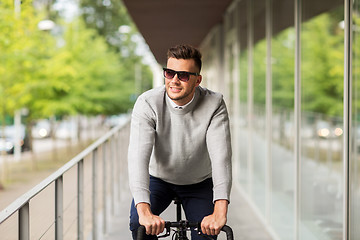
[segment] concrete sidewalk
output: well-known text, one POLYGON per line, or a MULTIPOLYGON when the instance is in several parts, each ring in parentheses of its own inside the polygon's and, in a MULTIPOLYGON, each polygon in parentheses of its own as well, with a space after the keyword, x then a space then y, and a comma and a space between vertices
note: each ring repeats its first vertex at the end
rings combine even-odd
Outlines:
MULTIPOLYGON (((259 220, 249 205, 235 186, 233 188, 231 197, 232 201, 229 207, 228 221, 227 225, 232 227, 234 234, 234 239, 241 240, 272 240, 271 236, 266 230, 263 224, 259 220)), ((102 239, 107 240, 131 240, 131 234, 128 227, 129 223, 129 212, 131 197, 129 190, 125 192, 122 192, 121 199, 119 206, 111 220, 108 227, 108 234, 102 239)), ((161 215, 165 220, 174 221, 176 220, 175 213, 175 205, 171 204, 169 208, 161 215)), ((219 240, 226 239, 225 234, 221 233, 218 238, 219 240)), ((170 237, 161 239, 171 239, 171 235, 170 237)))

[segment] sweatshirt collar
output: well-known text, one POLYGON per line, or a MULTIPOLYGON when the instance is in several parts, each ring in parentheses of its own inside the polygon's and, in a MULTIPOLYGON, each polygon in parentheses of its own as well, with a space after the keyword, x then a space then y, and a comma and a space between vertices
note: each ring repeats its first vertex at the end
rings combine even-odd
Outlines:
POLYGON ((196 94, 194 94, 192 99, 186 104, 181 106, 178 106, 174 101, 173 103, 173 99, 172 101, 166 92, 166 96, 169 101, 171 105, 171 107, 175 108, 176 109, 186 109, 187 106, 191 104, 194 99, 195 95, 196 94))

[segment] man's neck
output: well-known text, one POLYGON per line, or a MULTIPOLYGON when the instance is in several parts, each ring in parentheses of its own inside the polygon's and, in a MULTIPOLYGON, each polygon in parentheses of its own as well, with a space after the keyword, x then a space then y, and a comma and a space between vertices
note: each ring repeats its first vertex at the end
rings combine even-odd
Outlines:
POLYGON ((166 93, 167 99, 168 97, 170 101, 172 106, 175 108, 176 107, 180 107, 184 108, 189 105, 190 105, 190 103, 194 100, 195 94, 196 93, 194 93, 191 99, 191 100, 184 104, 185 103, 180 103, 177 101, 172 100, 166 93))

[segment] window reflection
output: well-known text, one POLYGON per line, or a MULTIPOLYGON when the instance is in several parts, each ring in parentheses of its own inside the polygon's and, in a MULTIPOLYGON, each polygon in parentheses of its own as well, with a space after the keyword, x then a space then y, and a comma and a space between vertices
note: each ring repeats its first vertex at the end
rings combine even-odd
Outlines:
POLYGON ((313 14, 314 8, 312 4, 305 1, 303 5, 303 20, 301 31, 301 114, 301 187, 300 192, 301 200, 300 238, 304 240, 319 239, 342 239, 343 197, 342 179, 343 175, 342 160, 343 146, 342 142, 343 110, 343 86, 344 32, 340 25, 344 18, 344 10, 342 6, 318 15, 313 14))
POLYGON ((265 6, 265 0, 260 0, 258 1, 254 1, 254 37, 255 45, 254 43, 253 70, 253 105, 252 134, 251 138, 253 147, 252 151, 253 160, 252 164, 253 172, 253 187, 252 191, 254 200, 259 209, 265 214, 266 200, 266 159, 267 161, 266 152, 266 111, 265 107, 266 93, 266 41, 263 37, 265 34, 265 16, 264 12, 265 6), (258 39, 261 35, 262 39, 258 39))
MULTIPOLYGON (((295 134, 294 105, 294 62, 295 44, 294 17, 292 13, 287 15, 289 27, 279 33, 278 30, 283 24, 283 14, 273 14, 273 23, 272 54, 271 58, 272 66, 272 135, 271 150, 272 164, 271 168, 272 186, 271 211, 274 213, 271 220, 273 223, 274 228, 281 239, 293 239, 294 233, 294 188, 295 156, 294 152, 295 134)), ((293 1, 278 1, 275 9, 294 9, 293 1)))
MULTIPOLYGON (((247 102, 248 96, 247 92, 248 90, 248 74, 247 70, 248 62, 248 53, 246 49, 242 47, 242 50, 240 54, 240 91, 240 109, 239 113, 240 117, 239 126, 240 129, 239 134, 239 145, 240 151, 239 149, 240 154, 239 159, 240 163, 239 176, 239 182, 244 186, 244 190, 247 191, 248 189, 248 178, 249 180, 248 172, 249 168, 248 159, 248 143, 247 139, 249 139, 248 132, 248 100, 247 102)), ((243 32, 246 34, 246 28, 243 32)))
POLYGON ((360 106, 359 102, 360 98, 360 29, 360 0, 355 0, 353 7, 353 26, 352 30, 353 38, 353 44, 352 55, 353 59, 352 76, 352 105, 353 103, 352 112, 352 124, 351 137, 350 170, 350 190, 351 188, 350 197, 350 210, 351 214, 350 225, 350 239, 357 239, 360 235, 360 230, 358 226, 360 222, 360 153, 360 106))
MULTIPOLYGON (((240 47, 239 66, 237 66, 239 69, 239 102, 240 100, 239 109, 239 147, 239 170, 238 181, 244 186, 244 190, 247 191, 249 190, 249 157, 249 141, 247 141, 249 132, 248 125, 249 127, 248 100, 248 29, 249 31, 247 22, 248 16, 248 12, 243 10, 241 15, 240 13, 238 26, 240 27, 239 31, 240 47)), ((241 1, 239 8, 242 9, 248 9, 247 1, 241 1)))

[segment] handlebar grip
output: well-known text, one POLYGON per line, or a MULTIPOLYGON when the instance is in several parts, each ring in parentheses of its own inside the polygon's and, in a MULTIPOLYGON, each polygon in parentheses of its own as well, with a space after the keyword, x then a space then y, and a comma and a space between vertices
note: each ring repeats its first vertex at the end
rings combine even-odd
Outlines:
POLYGON ((140 225, 137 231, 137 240, 143 240, 144 238, 146 229, 145 226, 141 225, 140 225))
POLYGON ((171 227, 172 227, 172 222, 168 221, 165 221, 165 229, 167 229, 171 227))
POLYGON ((234 240, 233 236, 233 232, 231 228, 232 227, 230 227, 226 225, 224 225, 221 230, 222 232, 223 230, 226 234, 227 238, 227 240, 234 240))

